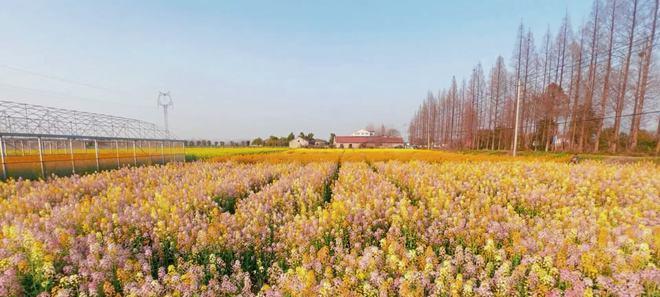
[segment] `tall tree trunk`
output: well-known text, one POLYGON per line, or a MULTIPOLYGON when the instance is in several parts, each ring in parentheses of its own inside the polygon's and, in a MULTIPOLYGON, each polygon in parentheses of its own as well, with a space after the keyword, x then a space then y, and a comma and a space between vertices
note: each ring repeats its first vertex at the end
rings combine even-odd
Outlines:
POLYGON ((547 86, 549 77, 548 72, 550 71, 550 67, 549 63, 550 59, 550 32, 549 27, 545 36, 544 52, 543 73, 542 86, 541 90, 544 90, 547 86))
MULTIPOLYGON (((547 88, 549 76, 550 67, 549 63, 550 59, 549 60, 550 54, 550 32, 548 28, 545 38, 545 43, 543 69, 543 77, 541 89, 542 93, 547 88)), ((544 144, 544 151, 547 152, 550 146, 550 131, 548 128, 549 124, 547 123, 547 119, 549 116, 546 109, 541 112, 547 113, 541 117, 546 119, 546 125, 544 129, 542 137, 544 144)))
POLYGON ((656 130, 656 145, 655 152, 656 156, 659 152, 660 154, 660 116, 658 116, 658 124, 656 130))
POLYGON ((569 117, 570 119, 572 107, 571 100, 574 88, 574 84, 575 80, 573 79, 575 70, 575 66, 572 62, 569 66, 570 66, 570 81, 568 90, 567 95, 568 95, 567 100, 567 105, 566 110, 563 111, 564 115, 563 127, 562 128, 562 133, 561 150, 566 150, 566 144, 568 137, 570 134, 570 124, 569 117))
POLYGON ((470 117, 468 117, 467 124, 471 132, 469 143, 469 148, 474 150, 477 141, 478 121, 478 116, 477 109, 478 111, 477 102, 477 96, 476 92, 475 87, 478 87, 479 79, 478 75, 475 75, 477 81, 473 82, 471 98, 470 107, 470 117), (474 86, 475 83, 478 86, 474 86))
POLYGON ((613 53, 614 34, 615 30, 615 24, 616 8, 617 4, 616 0, 612 0, 612 9, 610 17, 610 24, 608 46, 608 50, 607 59, 604 77, 603 88, 601 96, 600 105, 598 126, 596 130, 595 141, 593 151, 597 153, 600 149, 600 139, 604 124, 604 120, 606 105, 609 97, 611 68, 613 53))
POLYGON ((570 143, 571 149, 575 150, 575 136, 578 125, 579 117, 578 115, 579 111, 579 104, 580 90, 582 83, 582 72, 583 48, 583 44, 584 34, 580 34, 580 41, 578 49, 578 54, 577 75, 575 85, 575 92, 573 105, 571 115, 571 121, 570 136, 571 134, 570 143))
POLYGON ((640 68, 640 79, 638 79, 638 85, 636 94, 630 134, 631 136, 629 150, 635 150, 637 146, 641 119, 647 87, 650 68, 653 57, 652 48, 653 50, 658 14, 659 0, 655 0, 655 3, 651 31, 649 35, 647 43, 640 62, 642 65, 640 68))
POLYGON ((559 40, 561 40, 561 49, 558 49, 558 63, 557 67, 558 77, 558 82, 560 87, 563 87, 563 78, 565 63, 566 44, 567 40, 568 28, 568 16, 566 15, 563 22, 563 31, 559 40))
POLYGON ((456 99, 457 88, 456 85, 455 77, 453 77, 452 80, 450 103, 451 107, 450 121, 449 132, 449 140, 450 146, 453 146, 454 128, 455 103, 456 99))
POLYGON ((633 4, 632 19, 628 41, 627 52, 622 72, 622 81, 616 103, 615 110, 614 135, 610 147, 610 151, 614 153, 617 149, 622 119, 622 113, 624 108, 624 104, 628 79, 630 63, 632 53, 636 23, 638 0, 632 0, 633 4))
MULTIPOLYGON (((500 56, 498 58, 495 70, 496 72, 496 76, 495 81, 490 84, 495 83, 495 98, 494 115, 492 137, 492 144, 491 150, 495 150, 495 142, 497 126, 498 116, 498 108, 500 103, 501 89, 502 60, 500 56)), ((497 136, 498 141, 497 148, 499 151, 500 145, 499 140, 501 139, 501 135, 497 136)))
POLYGON ((520 129, 521 133, 520 137, 522 145, 522 147, 527 148, 527 135, 528 129, 527 120, 528 116, 526 100, 527 96, 528 88, 527 89, 528 84, 529 72, 530 57, 531 39, 531 30, 527 36, 526 42, 525 53, 525 66, 524 71, 523 86, 522 91, 520 111, 521 115, 520 123, 521 125, 520 129))
POLYGON ((489 149, 494 150, 495 136, 495 130, 493 126, 494 118, 494 108, 495 108, 492 103, 493 101, 492 82, 491 85, 491 104, 488 109, 489 111, 488 119, 489 117, 488 128, 489 132, 488 133, 490 137, 487 137, 486 145, 486 149, 491 148, 489 149))
POLYGON ((591 113, 592 101, 594 92, 596 76, 596 67, 598 59, 597 48, 598 26, 598 15, 599 11, 598 4, 598 0, 596 0, 594 6, 594 15, 592 31, 592 36, 589 72, 589 82, 588 89, 586 93, 585 102, 583 108, 582 122, 578 147, 578 151, 582 152, 584 148, 584 145, 588 138, 586 129, 587 123, 587 118, 591 113))
MULTIPOLYGON (((520 80, 522 68, 522 56, 524 32, 522 22, 519 29, 519 45, 517 54, 516 79, 515 77, 516 85, 515 91, 517 95, 520 87, 520 80)), ((511 127, 515 126, 515 117, 517 116, 515 112, 515 106, 512 110, 512 118, 511 127)), ((514 107, 517 103, 517 97, 514 101, 514 107)), ((514 143, 512 141, 511 146, 512 151, 514 143)), ((513 134, 517 130, 511 129, 513 134)), ((512 135, 512 139, 516 136, 512 135)))
MULTIPOLYGON (((630 128, 630 138, 628 148, 629 152, 635 149, 637 144, 638 130, 638 122, 641 115, 641 110, 643 107, 643 102, 644 98, 639 96, 643 87, 643 81, 642 77, 644 72, 645 64, 645 60, 643 56, 639 59, 639 64, 637 76, 637 83, 635 87, 634 95, 633 110, 632 118, 630 128)), ((646 48, 643 49, 642 55, 646 53, 646 48)))

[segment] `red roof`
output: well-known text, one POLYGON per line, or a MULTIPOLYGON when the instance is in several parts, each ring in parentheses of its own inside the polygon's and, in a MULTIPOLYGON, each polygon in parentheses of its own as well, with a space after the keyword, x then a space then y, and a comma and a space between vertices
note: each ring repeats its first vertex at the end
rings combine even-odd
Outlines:
POLYGON ((367 143, 375 144, 392 143, 399 144, 403 144, 403 140, 401 137, 379 136, 335 136, 334 142, 338 144, 345 143, 362 143, 369 144, 367 143))

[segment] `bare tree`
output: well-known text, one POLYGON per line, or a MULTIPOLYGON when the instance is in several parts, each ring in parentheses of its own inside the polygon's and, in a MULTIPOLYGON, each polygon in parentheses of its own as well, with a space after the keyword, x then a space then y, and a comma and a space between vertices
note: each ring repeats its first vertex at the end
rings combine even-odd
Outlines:
POLYGON ((621 71, 621 85, 617 95, 615 107, 615 120, 613 129, 614 129, 612 140, 610 143, 610 152, 616 152, 619 139, 619 135, 621 126, 622 116, 628 81, 629 71, 635 35, 635 31, 637 23, 637 9, 639 0, 631 0, 633 6, 631 14, 632 18, 630 26, 630 31, 627 37, 628 40, 626 53, 621 71))
POLYGON ((543 117, 541 121, 541 126, 546 130, 544 139, 545 145, 545 151, 549 150, 556 133, 558 127, 556 123, 556 119, 563 112, 562 109, 566 104, 568 97, 557 83, 550 83, 544 92, 540 95, 539 102, 542 111, 543 117))
POLYGON ((656 143, 655 152, 656 156, 659 152, 660 154, 660 116, 658 116, 658 124, 656 128, 656 143))
POLYGON ((575 85, 574 100, 572 106, 572 110, 570 116, 571 120, 570 135, 571 135, 570 142, 572 147, 574 147, 576 130, 578 123, 579 115, 578 117, 579 108, 580 88, 582 84, 582 74, 583 52, 584 32, 580 32, 580 40, 579 44, 574 44, 574 48, 577 61, 577 64, 575 68, 577 72, 574 85, 575 85))
POLYGON ((557 37, 557 45, 556 43, 557 51, 557 59, 555 75, 555 81, 557 81, 560 87, 563 87, 563 79, 565 63, 566 52, 567 44, 568 37, 569 25, 568 15, 566 15, 563 20, 559 33, 557 37))
POLYGON ((466 102, 464 124, 465 136, 471 149, 477 149, 479 141, 479 130, 481 125, 480 110, 480 104, 482 100, 484 89, 483 91, 484 77, 483 70, 481 64, 478 64, 473 70, 468 86, 468 92, 469 102, 466 102))
POLYGON ((659 0, 655 0, 652 11, 652 18, 651 27, 644 50, 640 54, 640 63, 637 87, 634 98, 634 104, 630 135, 631 135, 629 147, 630 151, 636 149, 637 145, 641 119, 648 82, 651 63, 653 55, 653 48, 657 23, 659 0))
POLYGON ((500 108, 507 84, 506 77, 507 79, 507 72, 503 56, 498 56, 496 63, 490 73, 491 79, 490 83, 491 89, 491 100, 493 111, 492 116, 490 120, 491 124, 489 128, 492 132, 490 137, 491 141, 491 150, 500 149, 502 134, 495 135, 498 129, 498 125, 500 113, 500 108), (495 140, 497 136, 497 147, 495 140))
POLYGON ((532 61, 531 57, 532 57, 534 51, 533 38, 531 31, 528 31, 525 39, 524 52, 524 68, 522 72, 522 85, 521 108, 521 117, 522 129, 520 129, 521 133, 521 142, 525 147, 529 147, 529 142, 526 136, 529 126, 529 120, 528 122, 529 114, 529 107, 527 103, 528 91, 529 91, 528 87, 530 78, 530 68, 532 61))
MULTIPOLYGON (((456 77, 452 77, 447 89, 438 92, 436 97, 429 93, 414 115, 409 127, 411 144, 461 149, 492 149, 512 148, 517 93, 520 88, 520 115, 519 136, 521 149, 570 150, 582 152, 586 150, 599 151, 601 141, 607 141, 610 150, 616 152, 623 141, 622 126, 631 132, 626 146, 630 150, 636 150, 640 141, 651 135, 642 129, 647 126, 643 121, 646 107, 658 105, 657 85, 654 49, 660 0, 594 0, 589 19, 579 25, 575 35, 566 14, 554 37, 549 28, 541 41, 540 47, 536 46, 531 32, 521 24, 517 31, 516 42, 508 71, 503 58, 499 55, 485 78, 481 64, 476 65, 468 78, 458 85, 456 77), (627 116, 631 118, 630 125, 624 120, 627 116)), ((660 139, 660 132, 656 130, 656 137, 660 139)), ((660 151, 660 144, 655 145, 660 151)))
POLYGON ((598 45, 597 38, 598 40, 599 16, 599 2, 596 0, 594 3, 594 7, 592 11, 593 17, 592 21, 590 55, 588 82, 583 109, 582 118, 583 120, 581 124, 578 151, 583 151, 584 145, 588 138, 586 127, 587 125, 587 118, 592 109, 592 103, 596 80, 596 73, 598 57, 597 49, 598 45))
POLYGON ((612 69, 613 48, 617 7, 617 0, 613 0, 610 2, 611 10, 609 20, 608 46, 603 86, 600 101, 599 119, 596 131, 594 147, 594 152, 598 152, 599 150, 600 139, 604 124, 604 118, 608 101, 610 89, 610 80, 612 69))

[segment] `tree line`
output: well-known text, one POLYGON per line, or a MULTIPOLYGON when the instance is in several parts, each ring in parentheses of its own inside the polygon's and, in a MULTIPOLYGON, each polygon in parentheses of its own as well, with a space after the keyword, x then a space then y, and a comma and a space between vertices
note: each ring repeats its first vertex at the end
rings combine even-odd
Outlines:
POLYGON ((521 24, 518 29, 513 55, 508 63, 499 55, 487 74, 480 63, 474 67, 469 78, 458 81, 454 76, 448 87, 436 93, 429 92, 409 123, 409 140, 412 145, 440 148, 505 150, 512 149, 516 118, 518 119, 518 149, 534 150, 587 152, 660 151, 660 114, 658 110, 659 72, 656 55, 659 0, 594 0, 589 18, 574 29, 567 14, 555 33, 548 29, 538 42, 530 30, 521 24))
MULTIPOLYGON (((289 146, 290 141, 296 138, 292 131, 288 136, 284 137, 280 137, 272 135, 265 139, 258 137, 251 141, 251 145, 257 146, 280 147, 284 147, 289 146)), ((310 141, 314 140, 314 133, 306 133, 300 132, 298 136, 306 140, 310 141)))
POLYGON ((400 137, 401 135, 400 131, 395 128, 387 126, 386 125, 381 123, 379 127, 377 127, 373 124, 370 123, 364 128, 365 130, 374 132, 374 136, 400 137))
POLYGON ((184 143, 186 147, 224 147, 228 146, 233 147, 247 146, 251 143, 248 141, 227 141, 229 142, 222 141, 200 140, 184 140, 184 143))

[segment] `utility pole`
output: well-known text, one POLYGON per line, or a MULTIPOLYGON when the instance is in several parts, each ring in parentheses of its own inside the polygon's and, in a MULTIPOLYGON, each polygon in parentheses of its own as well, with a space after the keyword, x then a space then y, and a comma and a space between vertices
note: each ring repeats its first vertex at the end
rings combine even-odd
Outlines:
POLYGON ((521 86, 520 79, 518 79, 517 84, 516 106, 515 119, 514 140, 512 154, 514 158, 517 154, 518 131, 519 129, 519 118, 520 104, 520 100, 521 86))
POLYGON ((428 108, 427 115, 427 132, 427 149, 431 149, 430 135, 431 131, 430 127, 431 113, 431 108, 430 103, 428 108))
POLYGON ((1 137, 0 135, 0 154, 2 166, 3 179, 7 180, 7 170, 5 157, 6 153, 6 147, 5 142, 6 142, 2 135, 1 137))
POLYGON ((159 93, 157 101, 159 107, 163 106, 164 116, 164 125, 165 131, 169 133, 168 116, 168 108, 172 106, 173 105, 173 101, 170 95, 170 91, 165 92, 159 91, 159 93))

